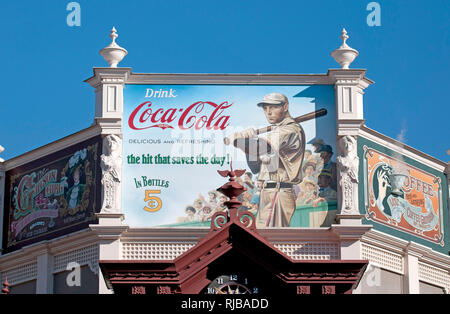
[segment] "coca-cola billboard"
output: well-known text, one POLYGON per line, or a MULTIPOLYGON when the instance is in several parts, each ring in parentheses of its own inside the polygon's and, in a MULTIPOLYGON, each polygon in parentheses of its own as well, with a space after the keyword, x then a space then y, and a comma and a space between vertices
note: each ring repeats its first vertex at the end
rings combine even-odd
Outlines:
POLYGON ((221 114, 232 105, 226 102, 219 104, 211 102, 198 101, 184 108, 156 108, 151 101, 146 101, 136 107, 130 115, 128 121, 128 126, 134 130, 142 130, 156 127, 162 129, 178 127, 182 130, 187 130, 193 128, 197 130, 204 128, 208 130, 224 130, 229 124, 229 116, 221 114), (209 105, 213 112, 211 113, 206 113, 209 105))
POLYGON ((311 86, 303 85, 278 86, 274 85, 130 85, 124 89, 122 206, 127 225, 135 226, 208 227, 213 213, 225 210, 226 197, 215 190, 226 182, 216 171, 226 169, 246 169, 246 174, 238 179, 248 190, 239 198, 242 202, 241 210, 251 210, 257 218, 257 227, 296 227, 323 226, 331 223, 332 217, 336 210, 335 143, 336 136, 334 98, 334 89, 332 85, 311 86), (280 193, 274 195, 272 185, 279 183, 280 193), (269 208, 271 202, 276 204, 269 208))

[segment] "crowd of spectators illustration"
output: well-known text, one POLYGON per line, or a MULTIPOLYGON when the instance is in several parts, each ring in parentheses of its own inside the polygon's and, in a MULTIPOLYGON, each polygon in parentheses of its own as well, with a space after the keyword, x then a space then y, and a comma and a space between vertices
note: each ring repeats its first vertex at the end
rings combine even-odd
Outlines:
MULTIPOLYGON (((336 163, 331 160, 334 153, 332 147, 328 145, 321 139, 316 139, 312 144, 313 150, 307 149, 305 152, 302 167, 302 181, 293 187, 296 198, 296 202, 297 206, 305 206, 318 207, 321 202, 335 201, 337 199, 336 186, 336 163)), ((186 206, 185 211, 186 217, 180 217, 179 222, 203 222, 210 221, 212 216, 217 212, 226 211, 227 207, 223 204, 230 198, 215 190, 208 191, 206 198, 201 192, 191 205, 186 206)), ((242 204, 238 210, 249 211, 256 215, 259 207, 259 200, 260 192, 263 187, 264 181, 254 180, 254 176, 251 172, 247 172, 241 177, 236 178, 236 181, 245 187, 246 191, 237 198, 242 204)))

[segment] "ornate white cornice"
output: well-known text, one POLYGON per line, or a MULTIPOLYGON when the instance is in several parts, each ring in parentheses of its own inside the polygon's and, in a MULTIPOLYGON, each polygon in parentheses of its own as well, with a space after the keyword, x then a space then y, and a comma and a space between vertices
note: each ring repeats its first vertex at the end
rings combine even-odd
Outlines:
POLYGON ((231 85, 235 84, 256 85, 275 84, 277 85, 298 84, 310 85, 314 84, 331 85, 334 83, 327 74, 212 74, 204 73, 194 74, 182 73, 178 74, 158 73, 132 73, 126 83, 129 84, 218 84, 231 85))
POLYGON ((265 74, 257 73, 253 74, 247 73, 238 73, 234 74, 222 73, 217 73, 213 74, 207 73, 132 73, 132 68, 94 68, 94 76, 84 81, 96 88, 103 83, 112 83, 114 78, 119 80, 115 83, 136 84, 237 84, 260 85, 272 84, 287 85, 287 84, 312 85, 316 84, 320 85, 353 84, 363 89, 374 82, 365 77, 366 69, 360 69, 343 70, 339 69, 331 69, 325 74, 265 74), (123 83, 119 78, 123 78, 123 83))
POLYGON ((101 130, 98 125, 92 125, 92 126, 45 145, 28 152, 5 161, 3 164, 4 168, 4 172, 14 168, 48 155, 56 152, 68 147, 84 141, 101 134, 101 130))
POLYGON ((335 233, 339 238, 342 241, 357 241, 361 239, 363 235, 372 229, 372 225, 351 225, 333 224, 331 227, 331 231, 335 233))
POLYGON ((97 236, 100 240, 116 240, 120 238, 129 228, 129 226, 127 225, 97 225, 91 224, 89 227, 97 236))
POLYGON ((364 89, 371 85, 375 83, 374 81, 366 77, 367 69, 350 69, 346 70, 338 69, 329 69, 327 74, 332 80, 335 85, 353 85, 358 87, 364 89))
POLYGON ((131 74, 132 70, 131 68, 111 68, 97 67, 93 69, 94 75, 84 81, 91 85, 92 87, 97 88, 103 84, 122 84, 126 83, 128 79, 131 74))
POLYGON ((364 125, 362 125, 358 134, 358 135, 370 140, 378 144, 386 147, 390 149, 426 165, 439 171, 444 172, 447 165, 446 163, 422 152, 394 139, 380 133, 371 129, 364 125))

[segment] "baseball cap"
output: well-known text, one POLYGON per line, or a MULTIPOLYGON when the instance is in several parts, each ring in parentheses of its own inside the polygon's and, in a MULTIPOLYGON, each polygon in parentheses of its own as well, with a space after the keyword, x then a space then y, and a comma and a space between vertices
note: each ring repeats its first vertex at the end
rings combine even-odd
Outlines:
POLYGON ((288 100, 286 96, 280 93, 271 93, 269 94, 264 96, 263 100, 256 105, 260 107, 261 107, 266 104, 273 105, 283 105, 288 103, 288 100))

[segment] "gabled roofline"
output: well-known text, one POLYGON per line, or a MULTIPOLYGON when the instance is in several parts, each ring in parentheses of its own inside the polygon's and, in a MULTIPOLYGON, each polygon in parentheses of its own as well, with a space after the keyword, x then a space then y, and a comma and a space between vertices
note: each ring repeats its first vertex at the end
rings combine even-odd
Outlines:
POLYGON ((370 140, 375 141, 380 140, 392 145, 386 145, 386 143, 378 143, 385 146, 390 149, 399 151, 400 153, 404 150, 410 153, 405 155, 410 158, 415 159, 439 171, 444 172, 446 167, 447 167, 447 163, 427 154, 412 147, 397 140, 376 131, 370 128, 363 124, 360 128, 359 136, 365 137, 370 140))
POLYGON ((84 141, 101 134, 101 129, 99 125, 95 124, 90 126, 75 133, 71 134, 39 147, 14 157, 7 160, 3 163, 3 170, 7 171, 20 166, 48 155, 59 151, 65 148, 76 144, 84 141))

